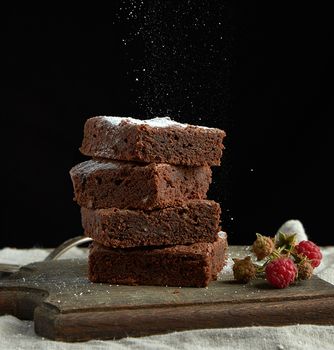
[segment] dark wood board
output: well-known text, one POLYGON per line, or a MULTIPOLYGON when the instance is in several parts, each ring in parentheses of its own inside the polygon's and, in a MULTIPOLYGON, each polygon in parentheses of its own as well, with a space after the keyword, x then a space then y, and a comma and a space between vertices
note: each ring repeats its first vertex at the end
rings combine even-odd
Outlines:
MULTIPOLYGON (((272 289, 264 280, 256 280, 248 285, 235 284, 230 275, 225 275, 222 280, 211 283, 208 288, 188 288, 137 286, 122 286, 103 284, 93 284, 87 280, 87 259, 41 262, 28 265, 12 276, 0 279, 0 314, 11 314, 23 319, 34 319, 36 333, 47 338, 65 341, 82 341, 96 338, 101 339, 120 338, 126 336, 139 336, 194 329, 250 326, 255 325, 266 325, 273 326, 308 323, 324 325, 334 324, 334 286, 316 277, 308 281, 299 282, 283 290, 272 289)), ((240 255, 241 248, 232 247, 232 256, 240 255)))

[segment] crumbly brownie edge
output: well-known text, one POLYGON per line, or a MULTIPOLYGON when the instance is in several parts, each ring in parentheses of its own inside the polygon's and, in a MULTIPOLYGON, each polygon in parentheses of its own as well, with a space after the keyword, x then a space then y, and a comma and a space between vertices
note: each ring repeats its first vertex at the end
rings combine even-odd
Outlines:
POLYGON ((218 203, 208 200, 193 200, 182 203, 181 205, 152 211, 142 211, 112 208, 108 209, 92 210, 81 207, 82 223, 85 235, 92 238, 104 246, 118 248, 116 247, 125 248, 140 246, 151 246, 185 244, 192 244, 196 242, 214 242, 217 238, 217 232, 219 231, 220 215, 221 211, 218 203))
MULTIPOLYGON (((114 284, 143 285, 151 285, 193 287, 206 287, 214 277, 212 273, 212 257, 208 252, 211 248, 214 255, 225 261, 223 254, 217 254, 217 252, 226 242, 220 242, 224 238, 219 238, 216 243, 195 244, 187 248, 187 255, 184 251, 184 247, 177 246, 161 249, 136 249, 132 250, 110 249, 104 247, 95 242, 91 246, 89 257, 89 279, 93 282, 97 282, 114 284)), ((224 263, 220 261, 220 266, 224 263)))
POLYGON ((149 210, 159 208, 164 208, 191 199, 205 199, 212 177, 211 169, 207 166, 195 167, 177 166, 166 164, 140 164, 128 162, 122 162, 94 160, 90 160, 76 165, 70 170, 70 174, 74 189, 74 199, 80 206, 93 209, 108 208, 112 207, 149 210))
POLYGON ((226 135, 224 131, 219 129, 198 127, 189 125, 182 128, 174 126, 170 126, 163 128, 158 128, 147 125, 130 124, 125 120, 118 125, 111 124, 102 117, 95 117, 87 120, 84 129, 84 138, 80 151, 84 154, 88 156, 131 161, 131 160, 140 161, 148 163, 152 162, 188 165, 191 166, 207 164, 211 166, 220 165, 220 160, 224 146, 223 145, 223 140, 226 135))

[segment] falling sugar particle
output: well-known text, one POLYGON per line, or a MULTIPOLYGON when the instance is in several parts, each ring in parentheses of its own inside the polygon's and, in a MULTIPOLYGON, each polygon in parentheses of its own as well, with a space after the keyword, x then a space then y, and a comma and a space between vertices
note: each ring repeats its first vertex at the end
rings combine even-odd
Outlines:
MULTIPOLYGON (((120 10, 120 18, 130 18, 128 37, 124 41, 128 42, 126 54, 129 60, 133 57, 132 50, 136 50, 136 57, 138 57, 138 44, 143 46, 142 62, 146 65, 145 73, 139 80, 141 84, 133 88, 137 94, 137 103, 142 109, 143 114, 159 116, 165 116, 168 109, 172 109, 170 114, 176 119, 181 115, 190 117, 202 115, 206 122, 214 123, 223 115, 226 122, 226 115, 225 110, 228 105, 229 97, 228 87, 231 63, 227 63, 225 57, 229 55, 231 40, 228 12, 227 6, 219 1, 204 3, 194 6, 191 2, 174 4, 159 0, 152 2, 127 1, 123 0, 120 10), (172 75, 176 67, 178 72, 177 76, 172 75), (138 39, 134 46, 129 45, 138 39)), ((137 58, 135 62, 141 62, 137 58)))

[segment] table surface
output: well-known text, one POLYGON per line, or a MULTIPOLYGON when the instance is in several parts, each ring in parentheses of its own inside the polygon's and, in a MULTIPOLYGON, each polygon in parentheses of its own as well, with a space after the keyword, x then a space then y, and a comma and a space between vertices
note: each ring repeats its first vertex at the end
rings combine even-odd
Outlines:
MULTIPOLYGON (((84 343, 77 343, 73 344, 56 342, 41 338, 36 335, 33 328, 33 321, 22 321, 12 316, 0 316, 0 349, 121 349, 219 349, 303 349, 333 349, 334 337, 334 326, 299 325, 280 327, 255 327, 220 329, 207 329, 174 333, 140 338, 126 338, 116 341, 103 341, 95 340, 84 343)), ((43 260, 48 253, 46 249, 30 249, 26 250, 5 248, 0 251, 0 262, 6 263, 27 264, 31 262, 43 260)), ((322 263, 315 272, 323 279, 334 284, 334 247, 322 247, 324 257, 322 263)), ((87 257, 87 250, 75 248, 65 254, 63 258, 87 257)))

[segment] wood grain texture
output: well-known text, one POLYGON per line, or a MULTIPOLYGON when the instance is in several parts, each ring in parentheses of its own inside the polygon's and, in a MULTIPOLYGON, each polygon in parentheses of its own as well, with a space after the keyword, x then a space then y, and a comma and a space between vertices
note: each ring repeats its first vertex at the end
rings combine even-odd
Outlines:
MULTIPOLYGON (((62 341, 81 341, 95 338, 104 339, 119 338, 130 335, 138 336, 193 329, 262 325, 274 326, 301 323, 324 324, 334 324, 334 286, 316 277, 308 281, 299 282, 286 289, 280 290, 272 289, 264 280, 256 280, 248 285, 235 284, 230 275, 224 275, 222 280, 211 283, 208 288, 189 288, 134 286, 120 286, 104 284, 94 284, 87 280, 87 260, 64 260, 36 263, 25 266, 17 273, 9 277, 0 279, 0 314, 12 314, 23 319, 34 319, 36 332, 42 336, 62 341)), ((231 248, 237 252, 240 248, 231 248)))

